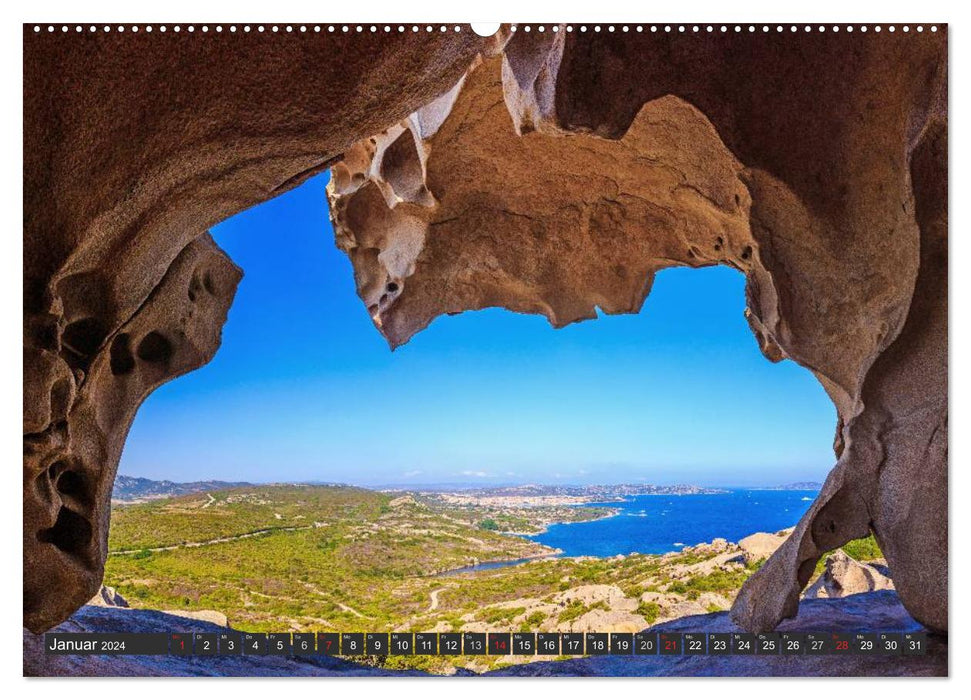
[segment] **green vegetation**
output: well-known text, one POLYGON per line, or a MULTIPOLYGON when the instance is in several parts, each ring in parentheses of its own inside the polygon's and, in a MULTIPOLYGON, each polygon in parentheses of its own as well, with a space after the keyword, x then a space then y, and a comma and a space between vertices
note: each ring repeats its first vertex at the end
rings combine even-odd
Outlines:
POLYGON ((660 606, 654 602, 641 602, 636 610, 637 614, 641 615, 649 625, 653 624, 657 619, 660 613, 660 606))
MULTIPOLYGON (((644 555, 610 558, 539 558, 520 565, 458 574, 450 572, 476 562, 542 557, 552 551, 524 538, 503 534, 511 526, 525 532, 541 528, 557 507, 507 508, 456 505, 409 494, 389 494, 348 487, 285 485, 241 488, 114 507, 105 582, 123 594, 132 606, 169 610, 216 610, 226 614, 233 629, 248 631, 361 631, 497 629, 510 631, 583 630, 592 621, 615 615, 627 629, 644 627, 684 612, 686 602, 694 600, 698 612, 727 608, 744 581, 760 564, 746 565, 733 561, 712 565, 710 559, 722 550, 699 547, 661 556, 644 555), (625 605, 610 607, 620 597, 625 605)), ((442 673, 458 665, 481 669, 510 661, 489 657, 414 657, 371 658, 366 662, 442 673)), ((572 516, 589 518, 596 508, 570 508, 572 516)))
POLYGON ((485 609, 478 617, 479 620, 489 623, 508 622, 525 613, 526 607, 506 607, 502 608, 494 607, 485 609))
POLYGON ((105 582, 121 590, 132 604, 140 607, 206 609, 225 611, 235 628, 257 631, 359 628, 388 630, 429 607, 435 572, 460 568, 479 560, 517 559, 548 553, 547 549, 530 541, 463 526, 434 512, 412 499, 345 487, 269 486, 251 487, 116 507, 113 514, 105 582))
POLYGON ((688 592, 694 591, 699 593, 704 592, 718 592, 722 593, 739 589, 751 572, 745 568, 731 571, 718 570, 705 575, 691 577, 684 584, 688 592))
POLYGON ((841 548, 846 554, 852 558, 862 562, 884 559, 884 556, 872 534, 870 536, 849 542, 841 548))
POLYGON ((571 600, 563 611, 559 615, 557 619, 558 623, 567 623, 579 618, 593 610, 610 610, 609 605, 604 601, 597 601, 588 605, 576 600, 571 600))
POLYGON ((523 620, 523 631, 533 631, 540 628, 540 627, 546 620, 546 615, 543 613, 538 611, 530 614, 523 620))

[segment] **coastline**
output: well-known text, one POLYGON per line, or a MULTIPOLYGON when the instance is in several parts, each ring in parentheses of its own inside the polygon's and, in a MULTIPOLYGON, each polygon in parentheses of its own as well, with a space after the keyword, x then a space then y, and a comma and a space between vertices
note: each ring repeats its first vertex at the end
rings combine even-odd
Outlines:
POLYGON ((662 556, 715 540, 739 541, 754 532, 774 532, 793 527, 812 501, 812 490, 791 488, 767 488, 763 489, 727 489, 718 494, 647 494, 585 504, 589 507, 610 508, 610 514, 590 519, 551 523, 538 532, 526 535, 531 541, 564 550, 566 557, 591 557, 604 559, 636 553, 662 556), (662 499, 662 503, 639 497, 649 495, 709 495, 711 499, 662 499), (569 528, 565 526, 596 522, 617 517, 621 522, 603 526, 569 528))
MULTIPOLYGON (((555 525, 576 524, 595 522, 615 517, 622 513, 622 509, 618 508, 608 508, 611 512, 604 515, 584 520, 564 521, 553 521, 539 526, 540 530, 533 532, 500 531, 499 534, 524 538, 529 538, 547 533, 550 527, 555 525)), ((589 504, 574 504, 573 507, 587 507, 589 504)))

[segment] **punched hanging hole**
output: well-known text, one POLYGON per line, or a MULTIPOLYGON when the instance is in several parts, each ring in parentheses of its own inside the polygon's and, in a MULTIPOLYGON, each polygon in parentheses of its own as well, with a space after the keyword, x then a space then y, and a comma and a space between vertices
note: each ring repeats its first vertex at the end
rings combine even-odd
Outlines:
POLYGON ((497 22, 472 22, 472 31, 483 37, 488 37, 498 32, 501 25, 497 22))

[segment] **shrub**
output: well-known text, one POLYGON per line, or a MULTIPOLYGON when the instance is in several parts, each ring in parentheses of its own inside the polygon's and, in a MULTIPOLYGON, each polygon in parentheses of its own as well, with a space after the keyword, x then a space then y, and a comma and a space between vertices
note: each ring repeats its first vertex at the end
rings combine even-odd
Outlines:
POLYGON ((642 616, 649 625, 654 623, 660 614, 660 606, 654 602, 641 602, 635 611, 638 615, 642 616))
POLYGON ((581 601, 573 600, 567 606, 559 615, 557 619, 560 623, 568 622, 577 619, 587 612, 587 609, 581 601))
POLYGON ((524 621, 524 631, 532 631, 539 627, 546 619, 546 615, 541 612, 537 611, 530 614, 524 621))
POLYGON ((688 589, 684 583, 680 581, 672 581, 667 587, 666 591, 670 593, 685 594, 688 589))
POLYGON ((849 556, 859 561, 870 561, 883 558, 883 554, 878 545, 874 537, 871 535, 867 537, 849 542, 842 547, 843 551, 849 556))
POLYGON ((520 615, 525 612, 525 607, 507 608, 500 608, 494 607, 485 609, 479 617, 480 620, 489 623, 493 623, 510 620, 520 615))

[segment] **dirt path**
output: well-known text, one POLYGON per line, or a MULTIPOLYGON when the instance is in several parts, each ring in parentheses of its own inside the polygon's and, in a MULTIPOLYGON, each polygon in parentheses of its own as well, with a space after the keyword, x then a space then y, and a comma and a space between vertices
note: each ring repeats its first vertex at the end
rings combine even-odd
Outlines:
POLYGON ((444 592, 448 587, 437 589, 430 592, 430 604, 426 612, 432 612, 436 610, 439 606, 439 601, 438 597, 439 593, 444 592))
MULTIPOLYGON (((334 600, 334 604, 343 611, 362 619, 374 619, 374 618, 363 614, 350 606, 334 600)), ((313 584, 304 582, 303 584, 308 590, 322 598, 332 598, 313 584)))
POLYGON ((236 541, 276 532, 291 532, 308 530, 324 526, 326 523, 315 523, 311 525, 287 527, 269 527, 238 535, 222 537, 203 541, 182 543, 176 545, 109 551, 108 556, 121 555, 132 555, 143 551, 156 552, 174 551, 179 549, 200 547, 236 541))
POLYGON ((425 612, 429 613, 433 612, 439 608, 439 594, 456 586, 452 585, 447 585, 430 592, 430 604, 425 612))
POLYGON ((345 604, 340 602, 334 603, 342 610, 355 616, 362 619, 374 619, 370 617, 363 614, 351 607, 345 604))

